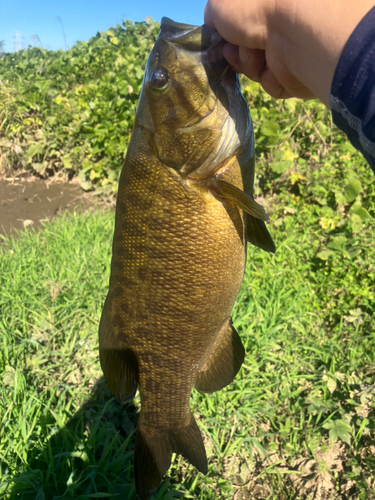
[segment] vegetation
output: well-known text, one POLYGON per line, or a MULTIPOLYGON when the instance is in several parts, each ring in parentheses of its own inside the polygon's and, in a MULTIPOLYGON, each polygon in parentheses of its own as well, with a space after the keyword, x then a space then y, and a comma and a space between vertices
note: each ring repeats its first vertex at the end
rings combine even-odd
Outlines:
POLYGON ((124 27, 118 27, 99 33, 88 42, 79 42, 70 50, 51 51, 37 47, 6 54, 0 61, 0 151, 0 168, 21 167, 43 176, 52 174, 62 169, 67 170, 71 176, 78 173, 83 189, 90 189, 92 185, 107 193, 117 190, 117 181, 130 137, 147 57, 158 35, 159 27, 149 18, 146 23, 124 22, 124 27))
MULTIPOLYGON (((178 457, 154 499, 167 500, 179 497, 201 499, 372 499, 375 488, 375 333, 373 317, 375 309, 375 179, 366 163, 331 123, 330 115, 317 101, 273 101, 254 84, 242 82, 254 121, 257 157, 256 195, 271 215, 270 230, 278 247, 274 256, 253 247, 249 248, 246 276, 233 313, 234 322, 246 346, 246 361, 232 385, 210 396, 193 392, 191 406, 205 437, 210 469, 206 478, 178 457)), ((36 233, 31 228, 14 237, 4 237, 0 249, 0 332, 2 340, 0 351, 0 496, 13 499, 92 498, 135 499, 132 464, 134 436, 139 400, 122 408, 108 393, 98 363, 97 327, 108 284, 113 213, 65 214, 36 233)), ((0 79, 5 82, 0 91, 0 117, 3 166, 30 168, 44 175, 63 168, 77 172, 85 187, 114 190, 133 121, 146 55, 158 30, 156 24, 129 24, 67 50, 54 53, 34 48, 0 58, 0 79)))

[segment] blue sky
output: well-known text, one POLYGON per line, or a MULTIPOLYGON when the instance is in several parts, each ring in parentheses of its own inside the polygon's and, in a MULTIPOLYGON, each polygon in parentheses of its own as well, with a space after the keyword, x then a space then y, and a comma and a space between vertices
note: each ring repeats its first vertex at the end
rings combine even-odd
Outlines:
POLYGON ((55 16, 60 16, 63 23, 68 46, 71 47, 78 40, 88 41, 98 31, 102 31, 117 24, 121 24, 122 19, 129 18, 135 21, 143 21, 147 15, 158 21, 164 16, 169 17, 178 22, 193 24, 203 24, 203 11, 206 0, 190 0, 186 1, 178 0, 131 0, 89 0, 0 0, 0 39, 5 41, 5 51, 9 52, 15 50, 15 43, 22 43, 25 48, 29 45, 33 45, 32 37, 37 34, 43 47, 52 50, 64 48, 64 42, 61 25, 55 16))

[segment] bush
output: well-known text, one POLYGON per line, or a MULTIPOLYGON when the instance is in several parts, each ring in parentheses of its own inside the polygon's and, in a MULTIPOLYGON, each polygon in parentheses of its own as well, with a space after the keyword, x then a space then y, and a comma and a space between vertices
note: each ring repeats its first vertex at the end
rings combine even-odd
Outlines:
POLYGON ((88 42, 78 42, 69 50, 50 51, 37 47, 6 54, 0 61, 0 146, 2 150, 0 157, 0 167, 12 168, 23 167, 44 176, 62 169, 68 170, 73 175, 78 172, 83 189, 89 189, 93 184, 106 190, 116 190, 116 183, 124 158, 131 133, 136 108, 147 58, 159 32, 159 25, 149 18, 145 22, 132 24, 130 20, 107 31, 99 33, 88 42))

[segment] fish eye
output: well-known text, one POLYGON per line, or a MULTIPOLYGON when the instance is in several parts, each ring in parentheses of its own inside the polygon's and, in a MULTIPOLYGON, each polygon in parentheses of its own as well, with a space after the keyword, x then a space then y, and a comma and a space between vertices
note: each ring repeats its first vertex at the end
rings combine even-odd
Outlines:
POLYGON ((164 91, 167 87, 170 80, 170 76, 168 72, 164 67, 161 66, 156 69, 153 72, 150 77, 150 82, 153 90, 156 91, 160 91, 158 92, 164 91))

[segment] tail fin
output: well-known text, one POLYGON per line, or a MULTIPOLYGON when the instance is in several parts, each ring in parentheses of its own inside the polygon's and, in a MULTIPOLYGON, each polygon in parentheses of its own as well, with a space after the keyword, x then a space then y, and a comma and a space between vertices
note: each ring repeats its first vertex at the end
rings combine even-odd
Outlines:
POLYGON ((201 434, 197 425, 191 414, 191 422, 185 427, 166 431, 150 430, 139 421, 135 442, 135 474, 136 490, 141 500, 147 500, 151 493, 161 482, 170 465, 172 453, 180 454, 185 458, 203 474, 207 474, 207 460, 204 446, 201 434))

